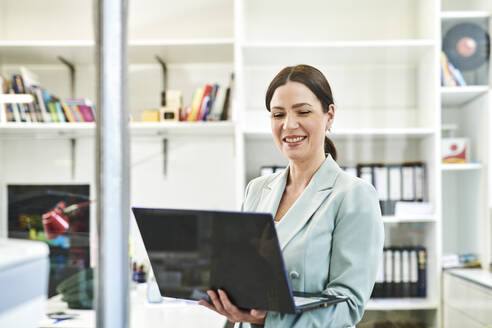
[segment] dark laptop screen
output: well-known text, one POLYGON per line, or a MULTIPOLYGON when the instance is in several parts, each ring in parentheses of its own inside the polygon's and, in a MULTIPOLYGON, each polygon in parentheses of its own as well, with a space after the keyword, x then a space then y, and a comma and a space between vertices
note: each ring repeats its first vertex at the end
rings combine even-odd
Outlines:
POLYGON ((271 215, 267 214, 232 212, 179 210, 163 209, 132 208, 162 296, 195 300, 207 298, 206 290, 222 288, 228 293, 230 298, 238 307, 276 310, 282 308, 294 311, 287 279, 283 265, 283 261, 271 215))

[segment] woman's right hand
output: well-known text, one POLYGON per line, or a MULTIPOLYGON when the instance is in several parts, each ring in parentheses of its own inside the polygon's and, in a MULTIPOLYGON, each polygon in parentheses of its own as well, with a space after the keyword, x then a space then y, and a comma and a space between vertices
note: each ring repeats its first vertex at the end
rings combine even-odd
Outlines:
POLYGON ((245 311, 241 310, 233 304, 230 301, 227 295, 223 290, 219 289, 217 294, 212 290, 208 290, 207 293, 211 300, 212 304, 210 304, 204 300, 200 300, 199 304, 204 306, 220 314, 225 316, 229 321, 234 322, 247 322, 255 324, 263 325, 265 321, 266 311, 253 309, 250 311, 245 311))

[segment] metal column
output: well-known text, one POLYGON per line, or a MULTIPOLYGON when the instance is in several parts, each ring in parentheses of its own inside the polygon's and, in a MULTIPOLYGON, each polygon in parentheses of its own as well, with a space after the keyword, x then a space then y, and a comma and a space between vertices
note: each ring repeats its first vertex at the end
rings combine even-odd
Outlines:
POLYGON ((97 60, 97 95, 96 120, 97 134, 96 159, 98 252, 97 268, 96 315, 97 328, 115 327, 124 328, 129 327, 129 305, 128 296, 129 274, 128 244, 129 228, 129 169, 128 114, 126 98, 126 86, 127 66, 126 57, 127 35, 127 0, 96 0, 97 60))

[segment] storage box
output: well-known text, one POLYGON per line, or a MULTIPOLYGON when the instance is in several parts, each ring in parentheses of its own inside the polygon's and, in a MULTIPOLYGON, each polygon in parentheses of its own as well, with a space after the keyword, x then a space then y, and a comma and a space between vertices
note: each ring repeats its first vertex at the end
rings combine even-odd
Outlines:
POLYGON ((446 138, 442 139, 441 146, 441 154, 442 162, 447 164, 452 163, 465 163, 470 162, 470 155, 469 138, 446 138))

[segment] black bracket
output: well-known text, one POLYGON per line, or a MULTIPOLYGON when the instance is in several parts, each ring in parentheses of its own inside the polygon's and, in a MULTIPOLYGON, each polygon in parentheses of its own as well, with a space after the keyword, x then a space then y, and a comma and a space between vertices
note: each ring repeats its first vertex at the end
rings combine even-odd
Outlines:
POLYGON ((75 98, 75 84, 76 72, 75 65, 63 57, 61 56, 57 56, 57 59, 69 68, 70 76, 70 96, 71 98, 75 98))

